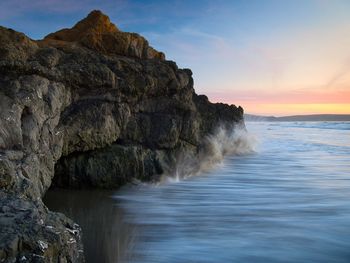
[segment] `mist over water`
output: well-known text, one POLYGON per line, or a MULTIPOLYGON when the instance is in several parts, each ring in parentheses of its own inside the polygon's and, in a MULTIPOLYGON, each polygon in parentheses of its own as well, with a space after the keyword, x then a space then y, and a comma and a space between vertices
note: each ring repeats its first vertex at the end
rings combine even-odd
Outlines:
MULTIPOLYGON (((119 252, 115 255, 117 250, 112 250, 114 255, 100 255, 100 262, 216 262, 302 262, 341 263, 350 261, 350 122, 310 122, 280 123, 246 123, 249 134, 241 135, 248 140, 239 140, 231 145, 242 145, 242 147, 230 147, 232 140, 225 140, 231 136, 218 133, 212 139, 214 152, 218 153, 219 164, 204 166, 196 176, 185 176, 180 180, 170 180, 160 185, 148 185, 128 186, 108 196, 106 211, 115 211, 115 219, 107 212, 109 221, 97 225, 80 223, 87 234, 94 233, 99 229, 103 237, 112 226, 128 231, 113 230, 114 235, 107 235, 111 243, 118 239, 119 252), (221 162, 220 153, 226 153, 227 149, 234 149, 235 155, 227 155, 221 162)), ((103 211, 95 208, 90 209, 89 216, 98 218, 102 223, 103 211)), ((88 247, 94 247, 92 238, 88 247)), ((79 211, 79 205, 75 206, 73 210, 79 211)))
POLYGON ((257 142, 254 136, 248 132, 243 123, 232 127, 227 127, 220 125, 214 132, 203 139, 203 147, 195 154, 190 152, 184 153, 180 156, 178 156, 176 165, 171 174, 165 174, 160 183, 178 181, 195 175, 199 175, 203 173, 211 170, 222 163, 224 160, 225 156, 232 155, 245 155, 254 153, 257 142))

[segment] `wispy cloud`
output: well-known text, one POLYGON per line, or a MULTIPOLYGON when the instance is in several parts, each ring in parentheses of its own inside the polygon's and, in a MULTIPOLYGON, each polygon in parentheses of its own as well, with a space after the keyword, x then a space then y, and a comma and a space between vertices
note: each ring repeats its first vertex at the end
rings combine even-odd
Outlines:
POLYGON ((350 91, 349 86, 338 86, 336 90, 326 90, 319 87, 299 89, 294 89, 278 91, 266 89, 262 90, 258 89, 253 89, 241 90, 232 92, 228 91, 214 91, 207 93, 209 97, 214 101, 223 101, 229 103, 233 103, 237 101, 245 103, 257 103, 273 104, 280 103, 307 104, 312 103, 316 104, 341 103, 339 104, 346 103, 350 105, 350 91))
POLYGON ((40 11, 43 10, 53 12, 62 12, 60 13, 74 12, 78 10, 84 6, 82 2, 70 0, 34 0, 30 1, 22 0, 4 0, 0 2, 0 15, 2 19, 9 18, 20 15, 26 12, 40 11))
MULTIPOLYGON (((325 87, 328 88, 332 88, 345 76, 350 73, 350 57, 348 58, 347 58, 343 65, 342 64, 339 68, 330 79, 326 84, 325 87)), ((350 87, 350 84, 349 85, 350 87)))
POLYGON ((105 9, 106 11, 110 10, 127 8, 129 1, 125 0, 108 0, 104 1, 92 0, 85 0, 83 1, 73 0, 11 0, 0 0, 0 16, 1 20, 12 18, 17 16, 24 15, 27 13, 58 13, 63 15, 68 14, 79 12, 86 12, 92 9, 105 9))

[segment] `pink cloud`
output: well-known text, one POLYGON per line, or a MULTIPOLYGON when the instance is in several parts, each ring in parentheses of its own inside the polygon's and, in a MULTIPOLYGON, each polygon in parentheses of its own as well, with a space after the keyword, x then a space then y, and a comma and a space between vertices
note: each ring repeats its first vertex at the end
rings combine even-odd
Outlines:
POLYGON ((320 103, 350 103, 350 84, 349 86, 337 89, 338 90, 316 89, 302 89, 286 91, 280 91, 252 90, 239 91, 229 92, 231 91, 223 92, 207 92, 208 96, 211 100, 215 102, 219 102, 234 103, 238 101, 240 102, 255 103, 296 103, 301 104, 320 103))

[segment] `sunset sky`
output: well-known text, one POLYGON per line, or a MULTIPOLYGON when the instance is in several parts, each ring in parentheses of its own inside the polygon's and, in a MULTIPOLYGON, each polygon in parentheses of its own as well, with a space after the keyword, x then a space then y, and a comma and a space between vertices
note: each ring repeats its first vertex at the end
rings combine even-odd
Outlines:
POLYGON ((163 1, 75 0, 0 0, 0 25, 23 32, 34 39, 39 39, 49 33, 65 27, 72 27, 76 22, 84 17, 93 9, 99 9, 110 16, 111 20, 123 31, 137 32, 146 37, 152 46, 166 53, 168 59, 175 60, 180 67, 193 69, 196 93, 207 94, 211 101, 241 105, 247 113, 278 116, 283 115, 321 113, 350 113, 350 0, 233 0, 163 1))

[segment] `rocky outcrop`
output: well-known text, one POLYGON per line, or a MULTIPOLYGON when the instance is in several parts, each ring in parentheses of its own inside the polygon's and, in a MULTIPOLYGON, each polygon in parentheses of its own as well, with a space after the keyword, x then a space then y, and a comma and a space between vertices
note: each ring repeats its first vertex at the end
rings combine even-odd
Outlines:
POLYGON ((48 211, 40 200, 51 185, 67 187, 92 187, 115 188, 134 180, 156 181, 163 174, 170 171, 179 153, 186 151, 197 152, 203 140, 220 123, 226 123, 231 126, 242 121, 243 111, 240 107, 210 103, 205 96, 199 96, 194 93, 192 73, 189 69, 179 69, 174 62, 166 61, 163 54, 150 47, 144 38, 136 34, 122 32, 99 11, 94 11, 71 29, 65 29, 49 35, 40 41, 33 41, 23 34, 0 26, 0 226, 0 262, 19 262, 29 260, 36 262, 83 262, 80 228, 63 215, 48 211))
POLYGON ((151 59, 155 58, 163 60, 165 59, 164 53, 157 51, 151 47, 149 45, 146 39, 135 33, 131 33, 121 32, 115 25, 111 23, 108 17, 99 11, 95 10, 90 13, 86 18, 79 22, 72 29, 63 29, 54 33, 50 34, 38 43, 44 46, 46 45, 60 47, 70 47, 80 45, 104 54, 109 55, 115 54, 145 59, 151 59))

